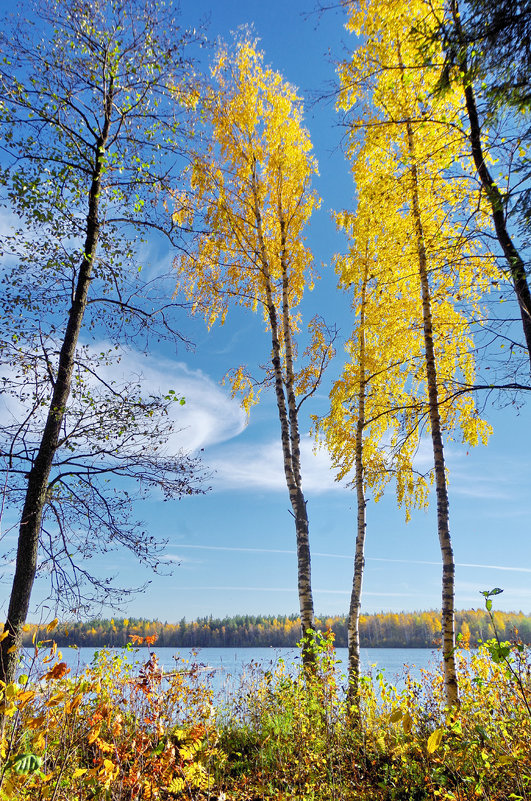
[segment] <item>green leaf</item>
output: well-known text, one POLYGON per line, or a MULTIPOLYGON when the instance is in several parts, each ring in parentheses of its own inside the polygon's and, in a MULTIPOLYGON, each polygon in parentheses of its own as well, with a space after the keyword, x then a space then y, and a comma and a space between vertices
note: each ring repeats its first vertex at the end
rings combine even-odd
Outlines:
POLYGON ((487 591, 481 591, 480 594, 481 594, 486 598, 487 598, 501 594, 504 590, 498 587, 496 587, 491 590, 487 591))
POLYGON ((27 753, 16 756, 11 763, 11 767, 14 772, 20 774, 27 774, 35 772, 40 769, 42 762, 42 758, 32 753, 27 753))

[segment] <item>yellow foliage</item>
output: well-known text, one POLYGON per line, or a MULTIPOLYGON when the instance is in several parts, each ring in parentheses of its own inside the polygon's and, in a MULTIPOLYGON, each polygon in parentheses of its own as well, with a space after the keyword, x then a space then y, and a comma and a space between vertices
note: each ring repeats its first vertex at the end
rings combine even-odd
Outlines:
MULTIPOLYGON (((280 75, 264 65, 262 55, 247 37, 237 43, 234 54, 224 48, 219 52, 212 70, 216 85, 205 100, 206 116, 212 129, 212 145, 204 157, 196 159, 190 171, 190 196, 185 200, 181 194, 175 203, 181 215, 194 206, 193 215, 202 231, 194 250, 176 259, 177 288, 192 304, 193 313, 203 314, 208 326, 224 321, 231 305, 235 304, 261 313, 274 342, 273 347, 281 363, 284 380, 304 393, 320 375, 322 362, 333 355, 316 320, 311 326, 312 342, 306 353, 307 363, 296 376, 292 365, 297 353, 293 339, 299 328, 298 306, 306 288, 313 288, 313 256, 304 243, 303 230, 320 201, 310 184, 317 171, 308 133, 302 123, 302 106, 296 92, 280 75)), ((268 365, 264 381, 256 382, 242 366, 226 376, 235 394, 241 394, 246 412, 259 400, 259 387, 272 384, 274 371, 268 365)))
POLYGON ((181 792, 185 788, 186 784, 182 777, 177 777, 173 779, 167 788, 168 792, 177 794, 181 792))
MULTIPOLYGON (((364 0, 349 7, 348 29, 362 35, 362 43, 339 68, 341 91, 338 106, 350 114, 349 153, 358 196, 357 211, 336 214, 336 221, 349 237, 350 251, 335 261, 340 285, 353 291, 354 330, 347 345, 348 361, 331 394, 331 412, 319 425, 341 480, 354 470, 356 448, 355 427, 363 409, 363 480, 377 501, 388 481, 394 480, 398 502, 404 505, 407 519, 413 506, 426 506, 432 479, 432 471, 420 474, 414 462, 423 436, 429 429, 429 404, 425 364, 422 296, 413 210, 413 180, 418 199, 429 277, 429 303, 434 340, 441 426, 447 434, 459 429, 463 442, 473 446, 487 441, 491 427, 479 416, 473 396, 465 391, 475 383, 474 342, 471 329, 487 319, 480 302, 498 271, 493 258, 465 228, 469 219, 486 223, 487 211, 481 203, 477 209, 472 183, 473 168, 463 156, 463 134, 458 126, 461 98, 457 89, 442 96, 433 91, 440 72, 420 58, 412 29, 435 25, 437 14, 442 12, 442 0, 433 3, 431 17, 423 0, 364 0)), ((431 55, 435 64, 442 63, 443 57, 434 35, 431 55)))
POLYGON ((87 773, 87 769, 85 768, 76 768, 73 773, 72 776, 73 779, 79 778, 87 773))
POLYGON ((179 754, 182 759, 186 761, 191 761, 200 749, 201 749, 202 743, 199 741, 193 742, 184 746, 179 749, 179 754))
POLYGON ((96 728, 92 730, 91 730, 87 736, 87 741, 90 745, 91 744, 95 742, 99 736, 101 726, 96 728))
MULTIPOLYGON (((96 796, 167 801, 170 795, 184 799, 208 797, 239 801, 251 798, 312 798, 324 801, 371 799, 385 801, 391 788, 404 787, 405 795, 432 798, 481 798, 485 801, 504 801, 528 779, 531 737, 528 654, 513 645, 514 675, 508 675, 507 665, 494 663, 486 650, 457 654, 461 689, 461 708, 449 714, 445 707, 441 670, 422 671, 422 679, 408 678, 403 689, 395 689, 380 673, 374 681, 366 675, 360 683, 360 722, 355 728, 347 723, 344 697, 334 669, 336 661, 330 639, 320 654, 318 671, 312 682, 282 662, 265 673, 253 672, 231 702, 224 697, 219 730, 204 711, 212 708, 211 692, 197 684, 186 688, 180 675, 161 685, 156 679, 156 665, 149 660, 138 673, 119 660, 102 656, 100 664, 87 667, 81 677, 39 680, 29 685, 35 696, 28 701, 21 690, 11 700, 20 716, 6 720, 0 749, 5 771, 0 789, 0 799, 22 801, 51 798, 57 786, 61 797, 83 801, 96 796), (46 706, 50 685, 56 688, 60 680, 65 701, 51 709, 46 706), (37 738, 28 740, 29 722, 37 720, 40 708, 46 714, 37 738), (221 735, 230 746, 228 758, 216 747, 221 735), (99 727, 101 736, 89 744, 85 734, 99 727), (82 692, 86 703, 73 703, 82 692), (94 696, 95 685, 100 684, 100 696, 94 696)), ((390 614, 377 616, 382 627, 396 624, 402 616, 390 614)), ((434 613, 411 613, 407 618, 429 624, 434 613)), ((468 610, 470 627, 479 610, 468 610)))
POLYGON ((51 708, 59 705, 65 698, 65 694, 62 692, 52 696, 47 700, 46 705, 47 706, 51 708))
POLYGON ((24 706, 35 698, 36 692, 32 690, 21 692, 18 696, 18 702, 19 708, 23 708, 24 706))
POLYGON ((427 750, 429 754, 434 753, 439 747, 442 741, 443 733, 443 729, 438 728, 429 736, 427 744, 427 750))

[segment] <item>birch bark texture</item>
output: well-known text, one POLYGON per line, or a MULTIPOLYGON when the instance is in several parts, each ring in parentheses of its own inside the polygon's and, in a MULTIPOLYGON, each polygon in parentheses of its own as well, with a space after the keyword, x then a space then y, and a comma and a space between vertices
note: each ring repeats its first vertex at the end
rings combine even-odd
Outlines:
MULTIPOLYGON (((461 109, 457 93, 436 98, 432 90, 438 76, 420 59, 414 32, 425 20, 424 2, 366 0, 352 8, 347 28, 363 38, 359 47, 340 69, 342 92, 339 103, 349 123, 349 152, 358 194, 358 209, 354 216, 345 213, 338 218, 353 240, 350 255, 341 262, 340 282, 359 286, 360 257, 369 243, 374 282, 369 284, 371 301, 380 317, 380 330, 393 345, 388 353, 377 353, 377 340, 370 327, 365 326, 364 353, 375 353, 380 368, 368 371, 372 377, 388 372, 387 387, 373 386, 380 407, 370 411, 371 395, 367 396, 364 409, 366 441, 388 454, 384 474, 396 476, 397 499, 409 507, 426 503, 427 484, 436 481, 437 529, 443 567, 442 609, 443 615, 443 651, 446 693, 449 706, 459 703, 454 658, 454 565, 449 529, 449 509, 443 439, 458 432, 464 442, 473 445, 486 441, 490 428, 480 417, 472 395, 455 393, 475 383, 473 324, 486 319, 480 302, 496 270, 493 258, 467 229, 466 221, 474 218, 469 165, 461 167, 463 137, 456 123, 461 109), (424 471, 415 455, 425 435, 432 442, 433 466, 424 471), (370 420, 387 420, 388 432, 370 438, 370 420)), ((475 212, 483 224, 487 214, 483 207, 475 212)), ((337 398, 345 405, 345 388, 337 398)))
POLYGON ((426 506, 430 485, 429 479, 413 468, 419 437, 404 435, 403 414, 411 406, 409 371, 414 363, 412 356, 414 350, 404 326, 402 297, 394 295, 386 285, 389 279, 387 264, 378 258, 378 244, 382 236, 382 221, 374 211, 378 204, 377 193, 359 193, 356 214, 344 212, 337 215, 337 223, 346 233, 351 244, 349 252, 335 261, 340 287, 352 294, 353 330, 346 344, 347 358, 340 378, 331 389, 329 414, 317 421, 316 434, 321 437, 328 450, 339 481, 346 479, 356 494, 357 520, 353 579, 348 624, 349 672, 349 706, 355 717, 359 703, 360 652, 359 621, 361 610, 367 516, 367 491, 371 491, 371 499, 377 503, 389 481, 394 484, 399 503, 405 507, 406 520, 410 517, 412 508, 426 506))
MULTIPOLYGON (((299 414, 302 402, 314 392, 333 350, 325 325, 317 318, 310 322, 309 344, 302 358, 297 354, 300 331, 299 306, 305 289, 312 289, 314 280, 312 254, 305 244, 303 232, 319 202, 310 184, 317 171, 308 133, 303 126, 301 104, 293 88, 277 73, 263 66, 263 57, 251 40, 244 36, 235 46, 234 54, 222 48, 213 67, 214 88, 206 102, 205 117, 211 122, 211 145, 207 158, 196 160, 191 171, 190 216, 203 231, 193 251, 176 259, 177 292, 183 292, 192 303, 194 312, 203 314, 210 327, 217 320, 224 321, 232 305, 260 312, 269 336, 269 353, 259 377, 244 365, 234 369, 228 376, 234 395, 240 394, 247 413, 265 387, 273 388, 278 412, 284 471, 296 532, 299 601, 303 636, 314 629, 308 516, 302 480, 299 414)), ((313 660, 310 644, 302 650, 306 665, 313 660)))

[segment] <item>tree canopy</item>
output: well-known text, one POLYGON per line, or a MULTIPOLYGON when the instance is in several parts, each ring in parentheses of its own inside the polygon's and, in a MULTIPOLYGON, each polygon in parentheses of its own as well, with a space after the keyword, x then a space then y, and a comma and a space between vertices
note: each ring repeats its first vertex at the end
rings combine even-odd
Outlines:
POLYGON ((3 386, 6 410, 0 433, 8 500, 20 513, 16 567, 7 622, 10 638, 2 643, 4 672, 12 670, 12 654, 26 616, 35 572, 49 573, 57 602, 77 613, 101 593, 114 593, 111 579, 87 571, 86 557, 122 545, 153 566, 159 562, 157 539, 131 517, 131 500, 137 490, 159 487, 167 498, 201 491, 198 463, 186 454, 172 454, 164 447, 172 426, 169 411, 179 396, 173 389, 144 398, 139 381, 133 375, 118 379, 120 354, 143 346, 152 334, 182 342, 178 327, 178 306, 170 301, 164 281, 142 269, 138 251, 146 232, 158 232, 176 244, 181 236, 165 206, 170 179, 174 185, 182 168, 189 129, 188 110, 195 102, 186 53, 187 35, 180 31, 172 14, 153 2, 97 2, 89 7, 70 0, 35 6, 36 18, 6 18, 1 42, 0 95, 3 156, 1 175, 2 203, 10 214, 11 230, 5 238, 2 277, 0 355, 4 367, 3 386))

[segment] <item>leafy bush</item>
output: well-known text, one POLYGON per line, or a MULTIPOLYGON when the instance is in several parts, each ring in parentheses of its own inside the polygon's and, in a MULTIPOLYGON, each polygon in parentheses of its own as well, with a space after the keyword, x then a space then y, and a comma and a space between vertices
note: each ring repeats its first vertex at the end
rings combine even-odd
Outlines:
POLYGON ((528 705, 531 688, 529 656, 517 639, 496 646, 489 640, 478 652, 470 652, 465 641, 457 654, 460 683, 460 708, 445 709, 442 672, 423 671, 419 680, 408 679, 400 691, 386 681, 384 672, 362 678, 360 686, 360 713, 355 719, 347 714, 342 680, 337 675, 332 635, 315 639, 317 661, 315 671, 280 662, 270 671, 252 665, 238 688, 224 704, 214 696, 198 666, 180 662, 170 674, 163 674, 153 653, 141 665, 131 665, 124 655, 102 650, 92 665, 73 677, 54 644, 38 644, 28 672, 2 690, 0 801, 142 801, 180 801, 293 801, 531 801, 531 718, 528 705))
POLYGON ((153 653, 140 668, 131 666, 124 657, 102 650, 93 663, 74 679, 53 644, 42 661, 42 644, 37 644, 32 667, 35 674, 31 682, 28 675, 21 676, 17 682, 3 687, 2 711, 4 716, 0 745, 3 764, 0 776, 0 798, 20 801, 104 799, 108 801, 134 801, 138 799, 203 798, 211 786, 213 765, 223 763, 223 755, 217 747, 218 733, 213 721, 212 692, 199 682, 197 668, 181 663, 173 673, 164 676, 153 653), (40 674, 37 669, 42 666, 46 671, 40 674))

